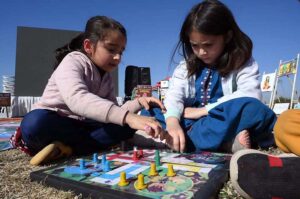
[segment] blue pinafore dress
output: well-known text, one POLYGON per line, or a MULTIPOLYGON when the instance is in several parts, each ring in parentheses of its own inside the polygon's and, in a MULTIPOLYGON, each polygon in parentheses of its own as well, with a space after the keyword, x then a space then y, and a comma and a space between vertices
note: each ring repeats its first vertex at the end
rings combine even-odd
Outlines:
MULTIPOLYGON (((182 118, 181 121, 181 125, 186 135, 187 143, 186 145, 187 151, 209 150, 214 151, 218 150, 222 143, 231 142, 233 141, 237 134, 243 130, 248 130, 250 133, 251 144, 260 146, 261 147, 268 147, 274 144, 274 140, 272 131, 277 118, 275 113, 269 108, 257 99, 249 97, 242 97, 229 100, 220 104, 209 111, 208 115, 195 120, 182 118)), ((191 107, 203 107, 208 104, 216 102, 223 94, 221 82, 221 77, 217 71, 209 68, 204 68, 196 74, 195 86, 196 94, 194 100, 188 105, 191 107)), ((159 108, 154 108, 149 111, 143 110, 142 115, 155 117, 161 124, 163 128, 166 128, 165 118, 159 108)))

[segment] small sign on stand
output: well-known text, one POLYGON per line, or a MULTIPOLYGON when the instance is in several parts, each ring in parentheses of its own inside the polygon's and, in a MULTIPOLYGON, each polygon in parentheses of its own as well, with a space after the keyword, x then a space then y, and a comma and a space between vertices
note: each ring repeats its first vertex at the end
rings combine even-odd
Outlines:
POLYGON ((0 107, 5 107, 6 111, 7 119, 9 116, 8 111, 8 107, 12 106, 11 105, 11 94, 9 93, 0 93, 0 107))
POLYGON ((135 89, 134 87, 133 95, 133 99, 140 97, 151 97, 152 95, 152 86, 150 85, 137 85, 135 89))

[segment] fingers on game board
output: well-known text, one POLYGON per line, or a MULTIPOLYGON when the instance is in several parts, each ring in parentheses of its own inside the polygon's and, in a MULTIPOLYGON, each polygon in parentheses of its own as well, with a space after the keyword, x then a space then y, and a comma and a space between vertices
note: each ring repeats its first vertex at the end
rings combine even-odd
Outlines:
POLYGON ((145 125, 144 129, 147 134, 149 134, 151 131, 151 127, 147 125, 145 125))

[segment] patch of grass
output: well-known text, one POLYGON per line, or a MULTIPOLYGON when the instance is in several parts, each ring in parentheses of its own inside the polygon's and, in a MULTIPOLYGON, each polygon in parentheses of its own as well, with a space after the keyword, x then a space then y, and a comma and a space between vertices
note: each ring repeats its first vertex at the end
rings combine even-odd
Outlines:
POLYGON ((34 167, 29 164, 30 157, 24 153, 18 150, 14 149, 0 152, 0 198, 7 199, 13 199, 26 198, 30 199, 34 198, 39 199, 39 198, 55 199, 61 198, 68 199, 74 198, 78 199, 82 197, 76 195, 70 191, 60 191, 54 188, 48 187, 36 182, 31 182, 29 176, 30 172, 42 169, 48 166, 40 167, 34 167))

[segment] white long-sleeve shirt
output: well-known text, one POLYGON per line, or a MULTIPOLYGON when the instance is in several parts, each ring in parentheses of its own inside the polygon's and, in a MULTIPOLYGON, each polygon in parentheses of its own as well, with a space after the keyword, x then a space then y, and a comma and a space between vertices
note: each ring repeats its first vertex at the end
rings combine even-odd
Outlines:
MULTIPOLYGON (((238 71, 234 71, 225 77, 222 77, 221 81, 223 93, 223 97, 219 98, 216 103, 209 104, 205 106, 208 111, 223 102, 227 101, 231 99, 242 97, 252 97, 261 100, 262 94, 261 94, 259 78, 259 71, 258 66, 255 60, 252 58, 242 67, 238 71)), ((195 84, 196 76, 195 74, 188 78, 187 74, 188 74, 187 66, 185 61, 182 61, 176 68, 170 81, 169 88, 167 92, 165 97, 164 104, 167 110, 166 114, 164 114, 166 120, 169 117, 175 117, 180 120, 182 114, 185 107, 191 106, 190 102, 192 102, 195 97, 196 92, 195 88, 195 84)))

